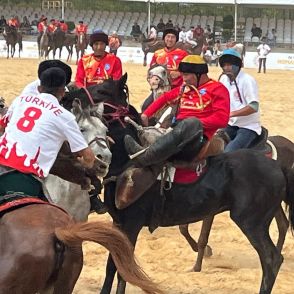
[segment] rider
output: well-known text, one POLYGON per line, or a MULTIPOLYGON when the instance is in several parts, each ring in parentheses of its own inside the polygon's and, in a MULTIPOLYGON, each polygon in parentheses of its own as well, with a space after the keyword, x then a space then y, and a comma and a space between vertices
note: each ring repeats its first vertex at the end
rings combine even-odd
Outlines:
POLYGON ((54 33, 55 32, 57 28, 55 19, 51 19, 50 22, 50 24, 48 26, 48 30, 50 33, 54 33))
POLYGON ((116 31, 114 31, 109 37, 109 45, 110 53, 115 54, 113 55, 117 55, 117 52, 118 48, 122 45, 122 42, 118 35, 116 31))
POLYGON ((171 78, 171 84, 172 88, 178 87, 182 84, 183 80, 182 76, 178 70, 178 66, 184 57, 188 55, 188 53, 182 49, 176 48, 176 44, 179 38, 178 33, 174 28, 168 28, 163 33, 163 39, 165 47, 156 51, 155 52, 152 58, 150 65, 151 66, 155 64, 166 65, 171 78))
POLYGON ((42 17, 40 22, 38 24, 37 29, 39 33, 38 37, 37 38, 37 42, 39 43, 44 32, 48 25, 47 24, 47 17, 42 17))
POLYGON ((17 97, 12 103, 7 112, 0 120, 0 129, 5 132, 0 139, 0 163, 1 167, 0 188, 0 195, 19 193, 32 196, 38 196, 43 195, 42 190, 42 185, 39 179, 47 177, 50 170, 64 141, 68 141, 72 152, 74 152, 81 163, 86 167, 91 168, 95 160, 95 156, 89 147, 78 127, 75 116, 65 109, 59 104, 59 100, 63 97, 65 92, 66 76, 63 70, 59 68, 54 67, 44 71, 40 76, 41 84, 39 87, 40 94, 38 96, 28 95, 22 95, 17 97))
POLYGON ((223 73, 220 78, 219 81, 225 85, 230 94, 230 106, 231 108, 229 124, 225 129, 231 140, 225 148, 225 152, 227 152, 243 148, 247 148, 256 137, 261 134, 261 130, 258 89, 257 84, 254 78, 241 70, 243 64, 241 56, 236 50, 230 48, 224 50, 222 55, 219 60, 219 63, 223 70, 223 73))
POLYGON ((60 20, 59 25, 59 26, 62 32, 63 31, 65 33, 69 32, 68 31, 68 25, 63 21, 65 20, 60 20))
POLYGON ((12 27, 16 29, 18 29, 20 26, 20 24, 17 16, 13 16, 12 18, 8 20, 8 26, 12 27))
POLYGON ((108 44, 108 35, 100 30, 95 31, 90 36, 90 45, 94 52, 90 54, 84 56, 80 59, 78 63, 75 81, 76 86, 80 88, 101 83, 105 80, 111 78, 115 80, 119 80, 122 75, 122 64, 120 59, 116 56, 112 54, 105 51, 106 47, 108 44))
MULTIPOLYGON (((176 119, 172 130, 158 139, 142 153, 142 149, 131 137, 127 136, 125 138, 126 147, 130 154, 133 154, 141 151, 134 159, 134 163, 138 166, 148 166, 157 164, 169 159, 174 155, 177 155, 176 159, 180 159, 184 161, 190 161, 194 159, 206 140, 210 140, 218 128, 226 127, 229 119, 229 94, 227 89, 219 82, 213 80, 208 77, 208 67, 203 58, 198 55, 188 55, 179 63, 179 71, 183 73, 184 84, 165 93, 152 103, 144 112, 141 117, 144 124, 148 126, 148 119, 158 111, 167 105, 172 104, 177 105, 176 119)), ((181 173, 185 172, 185 178, 188 183, 197 177, 194 171, 189 172, 181 170, 177 170, 179 178, 181 173)), ((175 178, 178 177, 176 172, 175 178)))
POLYGON ((76 25, 75 31, 76 35, 78 35, 82 33, 85 34, 87 34, 87 28, 88 30, 87 24, 86 26, 82 20, 80 20, 78 25, 76 25))
POLYGON ((189 31, 186 34, 186 42, 192 46, 192 48, 193 48, 197 46, 197 43, 194 38, 194 26, 191 26, 189 31))

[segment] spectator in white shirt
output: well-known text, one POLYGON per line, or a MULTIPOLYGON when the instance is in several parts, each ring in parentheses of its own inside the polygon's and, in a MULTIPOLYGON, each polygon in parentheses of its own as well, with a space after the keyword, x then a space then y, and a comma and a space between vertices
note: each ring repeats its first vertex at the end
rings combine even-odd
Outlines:
POLYGON ((185 43, 186 41, 186 33, 187 35, 186 31, 185 26, 182 26, 181 30, 179 34, 179 42, 185 43))
POLYGON ((267 55, 270 53, 271 49, 266 43, 266 39, 264 36, 262 39, 262 43, 257 47, 257 51, 259 56, 259 68, 258 73, 262 72, 261 71, 262 63, 263 65, 263 72, 266 73, 266 65, 267 55))
POLYGON ((186 42, 192 45, 192 49, 193 48, 197 46, 197 42, 193 39, 193 36, 194 26, 191 26, 189 31, 186 34, 186 42))

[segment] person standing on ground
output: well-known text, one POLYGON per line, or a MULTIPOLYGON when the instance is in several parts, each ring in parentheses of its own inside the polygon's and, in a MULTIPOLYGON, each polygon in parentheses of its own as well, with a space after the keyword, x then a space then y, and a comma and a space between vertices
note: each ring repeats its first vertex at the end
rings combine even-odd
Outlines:
POLYGON ((259 72, 260 74, 262 65, 263 65, 263 72, 266 73, 266 65, 267 55, 270 53, 271 49, 266 43, 266 38, 264 37, 262 38, 262 42, 257 48, 258 55, 259 61, 259 65, 258 74, 259 72))

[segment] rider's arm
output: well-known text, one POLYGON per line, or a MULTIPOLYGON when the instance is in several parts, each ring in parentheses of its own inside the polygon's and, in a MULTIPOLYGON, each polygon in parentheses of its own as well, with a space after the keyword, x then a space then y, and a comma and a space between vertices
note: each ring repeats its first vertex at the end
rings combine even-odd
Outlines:
POLYGON ((155 64, 156 64, 156 54, 154 54, 152 58, 150 63, 150 67, 155 64))
POLYGON ((259 105, 259 103, 255 101, 252 102, 248 105, 238 110, 234 111, 233 110, 230 114, 230 118, 231 117, 247 116, 254 113, 258 111, 259 105))
POLYGON ((211 114, 201 119, 202 124, 204 129, 212 129, 225 128, 228 124, 230 113, 230 100, 229 93, 225 86, 221 85, 220 87, 216 88, 213 94, 212 106, 213 110, 211 114))
POLYGON ((94 164, 95 158, 95 156, 93 152, 90 148, 91 147, 88 147, 76 153, 77 154, 77 158, 82 165, 87 168, 92 168, 94 164))
POLYGON ((147 116, 149 118, 161 109, 166 105, 172 103, 175 99, 179 97, 180 87, 177 87, 170 91, 165 93, 157 98, 144 112, 143 114, 147 116))
POLYGON ((75 83, 78 88, 81 88, 85 86, 85 72, 83 64, 83 60, 81 58, 78 63, 76 75, 75 79, 75 83))
POLYGON ((114 80, 119 80, 122 76, 122 65, 121 60, 117 57, 115 57, 115 64, 114 64, 112 76, 114 80))

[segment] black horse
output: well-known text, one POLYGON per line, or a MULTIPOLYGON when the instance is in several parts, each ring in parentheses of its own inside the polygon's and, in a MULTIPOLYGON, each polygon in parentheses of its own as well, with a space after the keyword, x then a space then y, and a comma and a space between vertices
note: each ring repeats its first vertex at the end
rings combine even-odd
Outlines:
MULTIPOLYGON (((105 202, 114 221, 127 235, 135 246, 139 232, 143 226, 148 226, 152 232, 159 226, 172 226, 199 221, 225 211, 230 211, 230 217, 239 227, 246 236, 259 255, 263 273, 260 293, 265 294, 270 293, 283 260, 281 253, 274 245, 269 235, 269 226, 284 199, 289 205, 291 227, 294 225, 294 192, 293 188, 294 182, 294 173, 289 169, 282 169, 278 163, 265 157, 261 154, 250 150, 242 150, 235 152, 219 155, 207 159, 208 170, 199 179, 196 183, 188 184, 174 184, 171 190, 165 192, 163 197, 160 193, 160 183, 156 182, 140 199, 125 209, 119 211, 115 205, 116 182, 109 181, 104 188, 105 202)), ((123 137, 127 134, 137 137, 135 129, 129 125, 125 125, 123 118, 127 115, 131 116, 136 122, 140 122, 140 118, 135 108, 129 105, 127 97, 126 75, 120 81, 109 80, 97 86, 94 92, 99 100, 104 100, 104 115, 108 122, 109 134, 116 142, 111 148, 113 157, 108 177, 118 176, 130 164, 128 155, 125 150, 123 137)), ((116 271, 114 263, 110 255, 107 262, 106 276, 101 293, 110 293, 116 271)), ((119 277, 117 293, 125 293, 126 283, 119 277)), ((86 99, 88 104, 96 98, 86 99)))
POLYGON ((6 41, 7 49, 7 58, 9 58, 9 55, 12 59, 14 57, 16 44, 20 45, 19 46, 19 59, 20 57, 20 52, 21 52, 23 48, 22 39, 22 33, 18 31, 15 27, 7 25, 5 25, 4 28, 3 35, 6 41))

